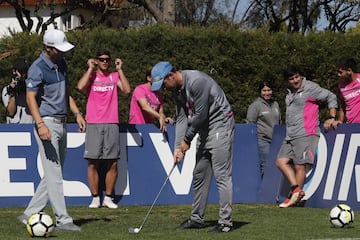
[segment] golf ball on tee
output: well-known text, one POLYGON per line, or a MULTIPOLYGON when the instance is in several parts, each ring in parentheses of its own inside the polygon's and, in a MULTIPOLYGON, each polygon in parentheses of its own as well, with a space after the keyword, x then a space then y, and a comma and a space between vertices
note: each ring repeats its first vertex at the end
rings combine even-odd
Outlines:
POLYGON ((139 233, 140 229, 139 228, 135 228, 134 231, 135 233, 139 233))

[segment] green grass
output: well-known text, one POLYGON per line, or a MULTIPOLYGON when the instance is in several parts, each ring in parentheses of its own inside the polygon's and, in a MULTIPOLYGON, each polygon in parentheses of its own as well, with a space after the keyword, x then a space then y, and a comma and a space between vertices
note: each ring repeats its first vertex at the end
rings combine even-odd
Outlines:
MULTIPOLYGON (((189 216, 191 205, 173 205, 155 206, 152 210, 147 221, 139 234, 128 234, 128 228, 140 226, 150 206, 121 206, 117 209, 90 209, 86 207, 68 207, 68 211, 78 225, 82 228, 81 232, 54 231, 50 239, 74 239, 79 240, 102 239, 128 239, 135 240, 146 239, 183 240, 236 239, 256 240, 319 239, 347 239, 360 237, 360 222, 356 218, 359 212, 355 212, 355 222, 351 227, 344 229, 332 228, 328 220, 329 209, 299 208, 279 209, 276 205, 268 204, 234 204, 233 209, 233 218, 235 230, 229 233, 207 233, 212 227, 199 230, 176 230, 177 226, 189 216)), ((16 217, 21 214, 24 208, 0 208, 0 239, 30 239, 23 224, 17 221, 16 217)), ((207 207, 206 216, 207 224, 212 225, 217 223, 218 206, 212 204, 207 207)), ((47 208, 47 213, 52 214, 51 209, 47 208)))

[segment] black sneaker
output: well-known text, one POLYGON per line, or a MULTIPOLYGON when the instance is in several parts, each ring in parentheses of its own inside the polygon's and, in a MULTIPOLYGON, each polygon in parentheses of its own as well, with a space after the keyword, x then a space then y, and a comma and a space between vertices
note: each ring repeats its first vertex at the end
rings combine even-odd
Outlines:
POLYGON ((217 225, 212 229, 208 232, 220 233, 224 232, 228 232, 233 231, 233 226, 223 224, 219 224, 217 225))
POLYGON ((193 221, 189 219, 185 221, 176 229, 182 230, 187 229, 200 229, 205 227, 205 224, 204 223, 200 223, 193 221))

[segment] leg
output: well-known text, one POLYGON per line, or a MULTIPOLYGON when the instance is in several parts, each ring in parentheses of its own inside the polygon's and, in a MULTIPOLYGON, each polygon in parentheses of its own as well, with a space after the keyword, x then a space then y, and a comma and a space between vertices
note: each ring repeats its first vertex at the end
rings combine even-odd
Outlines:
POLYGON ((297 185, 296 177, 295 172, 293 168, 290 164, 290 159, 285 157, 281 157, 276 160, 276 165, 282 173, 289 183, 291 187, 292 186, 297 185))
POLYGON ((211 140, 214 147, 211 152, 212 154, 212 167, 217 186, 217 189, 219 193, 219 218, 218 222, 219 226, 225 225, 232 228, 232 199, 233 195, 232 174, 233 145, 234 141, 234 129, 229 130, 225 129, 219 129, 219 132, 224 133, 228 133, 224 136, 217 137, 211 140))
POLYGON ((263 178, 265 166, 266 166, 266 161, 270 148, 270 142, 268 142, 262 139, 258 139, 258 144, 260 160, 260 168, 261 178, 263 178))
POLYGON ((105 178, 106 191, 106 195, 103 201, 103 206, 114 209, 118 208, 118 205, 114 203, 112 197, 111 197, 114 192, 114 188, 117 180, 118 172, 118 166, 117 162, 120 156, 119 128, 118 124, 104 124, 104 141, 102 153, 102 157, 107 163, 107 170, 105 178))
POLYGON ((112 195, 114 191, 115 184, 117 179, 118 172, 117 167, 117 160, 106 160, 107 162, 107 170, 105 178, 105 182, 106 188, 105 190, 106 194, 104 198, 102 206, 114 209, 118 208, 118 205, 113 202, 112 195))
MULTIPOLYGON (((49 200, 49 199, 47 191, 47 185, 46 178, 47 177, 43 176, 36 190, 25 211, 24 210, 24 214, 28 217, 35 213, 42 211, 46 206, 49 200)), ((38 135, 37 131, 34 127, 34 135, 36 139, 38 145, 39 153, 41 160, 42 165, 44 165, 43 161, 47 161, 46 158, 44 146, 38 135)))
MULTIPOLYGON (((47 124, 50 129, 51 127, 52 140, 51 144, 59 160, 59 164, 55 161, 47 161, 49 166, 47 166, 48 170, 46 171, 44 166, 44 173, 48 172, 49 176, 47 179, 48 185, 47 184, 50 202, 52 206, 57 221, 57 225, 72 224, 73 220, 68 214, 67 212, 64 194, 63 189, 63 177, 62 172, 63 166, 65 159, 67 143, 67 138, 66 123, 60 123, 54 122, 51 124, 47 124)), ((51 160, 52 154, 51 149, 49 152, 49 147, 45 147, 45 149, 48 160, 51 160)))
POLYGON ((305 181, 306 175, 306 165, 304 164, 295 164, 295 169, 296 175, 295 173, 296 181, 297 183, 300 188, 302 188, 305 181))
POLYGON ((290 159, 286 158, 279 158, 276 160, 276 164, 279 169, 280 169, 284 176, 288 181, 291 187, 291 190, 288 196, 285 200, 285 201, 278 206, 281 208, 285 208, 293 206, 295 204, 300 201, 305 194, 302 190, 301 187, 298 182, 298 178, 302 175, 302 171, 300 171, 300 175, 297 169, 301 169, 296 164, 294 168, 289 164, 290 159))
POLYGON ((202 224, 204 224, 204 217, 209 191, 210 186, 212 177, 211 165, 209 153, 206 153, 204 149, 200 147, 197 151, 196 158, 196 164, 193 173, 193 197, 192 210, 190 219, 195 222, 202 224))
MULTIPOLYGON (((33 131, 38 145, 42 166, 44 170, 44 175, 41 180, 34 195, 24 213, 27 217, 44 209, 49 201, 50 201, 52 209, 55 215, 56 221, 56 225, 70 224, 71 226, 73 220, 67 213, 63 189, 62 167, 64 162, 66 150, 66 130, 64 124, 55 123, 53 119, 44 119, 44 121, 50 130, 52 137, 51 142, 47 141, 42 141, 39 137, 36 129, 33 131)), ((72 229, 65 229, 68 230, 80 230, 77 226, 72 229)))
POLYGON ((108 166, 105 180, 106 188, 106 195, 111 196, 113 193, 116 182, 118 174, 118 169, 117 160, 108 160, 107 162, 108 166))
POLYGON ((88 180, 91 192, 93 196, 97 196, 99 193, 99 182, 98 165, 99 165, 98 160, 90 159, 88 159, 88 172, 87 170, 88 180))

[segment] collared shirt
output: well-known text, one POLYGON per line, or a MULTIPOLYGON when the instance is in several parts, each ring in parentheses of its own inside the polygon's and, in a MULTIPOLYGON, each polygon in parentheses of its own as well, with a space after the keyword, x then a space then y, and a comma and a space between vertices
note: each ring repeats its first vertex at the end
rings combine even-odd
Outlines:
POLYGON ((66 115, 68 107, 68 99, 67 92, 66 88, 68 83, 67 67, 64 59, 59 60, 56 64, 46 57, 44 50, 38 59, 33 62, 28 71, 28 77, 26 80, 27 91, 32 92, 37 92, 37 98, 39 109, 41 116, 66 115))
POLYGON ((345 103, 345 109, 344 109, 346 116, 346 122, 349 123, 360 123, 360 74, 357 74, 355 80, 347 84, 343 83, 339 83, 339 89, 341 93, 342 98, 345 103))

